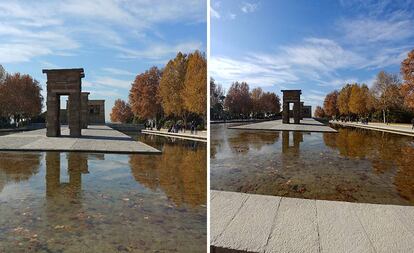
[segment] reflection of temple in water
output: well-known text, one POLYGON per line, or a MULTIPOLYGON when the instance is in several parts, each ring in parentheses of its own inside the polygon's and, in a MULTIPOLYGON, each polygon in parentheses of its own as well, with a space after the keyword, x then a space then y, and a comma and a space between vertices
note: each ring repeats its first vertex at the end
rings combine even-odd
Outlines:
POLYGON ((81 192, 82 174, 89 173, 88 168, 88 160, 85 154, 71 152, 66 154, 67 162, 67 169, 69 178, 69 182, 61 182, 61 154, 58 152, 46 152, 46 197, 61 197, 78 198, 81 192))
POLYGON ((294 131, 292 132, 293 138, 293 146, 290 145, 290 131, 282 131, 282 153, 285 154, 289 154, 289 153, 297 155, 300 151, 300 143, 303 142, 303 134, 302 132, 294 131))

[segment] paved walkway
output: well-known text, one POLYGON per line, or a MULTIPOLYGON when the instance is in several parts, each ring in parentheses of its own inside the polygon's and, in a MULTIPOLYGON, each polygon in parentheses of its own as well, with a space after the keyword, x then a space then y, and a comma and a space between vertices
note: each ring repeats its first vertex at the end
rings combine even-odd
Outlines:
POLYGON ((0 151, 53 151, 68 152, 72 151, 81 152, 93 152, 116 153, 148 153, 150 154, 161 153, 160 151, 146 144, 134 140, 130 137, 109 127, 102 125, 98 126, 94 125, 82 130, 82 137, 78 138, 73 138, 69 137, 69 130, 66 126, 61 129, 62 137, 46 137, 46 129, 35 130, 2 136, 0 138, 0 151))
POLYGON ((191 134, 191 130, 188 130, 184 133, 185 132, 173 133, 167 131, 169 130, 165 129, 161 129, 160 131, 154 130, 141 130, 141 133, 146 134, 150 134, 168 137, 171 137, 184 139, 198 141, 207 142, 207 131, 197 131, 197 134, 191 134))
POLYGON ((388 252, 410 253, 414 252, 414 206, 404 206, 369 204, 319 200, 311 200, 230 192, 211 190, 210 205, 210 242, 214 253, 225 252, 352 252, 388 252))
MULTIPOLYGON (((300 124, 283 124, 281 120, 268 121, 264 122, 244 125, 238 126, 234 126, 228 128, 230 129, 236 129, 255 130, 259 130, 282 131, 290 131, 313 132, 337 132, 336 130, 322 123, 311 118, 306 118, 302 120, 300 124)), ((293 122, 293 119, 290 120, 293 122)))
POLYGON ((367 124, 364 124, 356 122, 348 122, 334 121, 330 121, 331 124, 335 124, 339 125, 355 127, 373 130, 380 131, 388 132, 398 134, 410 136, 414 136, 414 130, 412 129, 412 125, 408 124, 393 124, 391 123, 387 125, 388 124, 380 123, 375 123, 371 122, 367 124))

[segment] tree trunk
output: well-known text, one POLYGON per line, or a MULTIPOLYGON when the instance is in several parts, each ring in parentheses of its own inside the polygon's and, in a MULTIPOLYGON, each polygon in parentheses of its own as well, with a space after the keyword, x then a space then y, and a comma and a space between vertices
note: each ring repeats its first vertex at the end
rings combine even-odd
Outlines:
POLYGON ((385 109, 381 110, 383 111, 383 120, 384 124, 387 124, 386 119, 385 109))
POLYGON ((187 122, 187 116, 188 118, 187 112, 184 112, 182 118, 183 116, 184 125, 184 129, 183 127, 184 130, 184 134, 186 132, 187 122))

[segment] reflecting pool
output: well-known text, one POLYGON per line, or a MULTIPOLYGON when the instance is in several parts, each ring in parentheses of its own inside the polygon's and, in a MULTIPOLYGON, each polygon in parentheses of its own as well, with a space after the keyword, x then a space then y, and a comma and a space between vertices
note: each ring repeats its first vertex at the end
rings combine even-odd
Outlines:
POLYGON ((292 132, 285 131, 271 132, 226 129, 231 124, 218 124, 211 127, 211 189, 313 199, 336 200, 354 202, 409 205, 414 205, 414 138, 374 131, 352 128, 337 128, 338 133, 326 133, 292 132))
POLYGON ((170 139, 162 137, 136 135, 136 138, 163 151, 162 155, 133 155, 82 153, 36 152, 0 152, 0 252, 205 252, 207 239, 206 210, 206 145, 202 143, 170 139))

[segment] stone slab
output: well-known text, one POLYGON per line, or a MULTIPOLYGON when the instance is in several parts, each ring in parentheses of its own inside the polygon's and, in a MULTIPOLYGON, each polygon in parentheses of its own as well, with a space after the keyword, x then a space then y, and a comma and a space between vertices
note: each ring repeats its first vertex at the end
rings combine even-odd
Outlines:
POLYGON ((76 138, 69 137, 69 130, 66 126, 61 128, 62 137, 46 137, 46 129, 42 129, 18 133, 8 135, 0 137, 0 151, 41 151, 80 152, 92 152, 115 153, 129 153, 158 154, 162 152, 144 143, 137 141, 126 135, 109 127, 102 125, 95 125, 82 130, 82 137, 76 138))
POLYGON ((228 226, 216 240, 215 245, 219 247, 235 249, 251 252, 263 252, 266 247, 272 229, 272 225, 274 221, 276 214, 275 210, 277 210, 279 205, 280 199, 279 197, 275 197, 262 195, 254 196, 249 196, 228 226))
MULTIPOLYGON (((238 126, 232 126, 228 128, 230 129, 254 130, 271 131, 290 131, 313 132, 329 132, 336 133, 336 130, 326 125, 322 124, 322 123, 311 118, 306 118, 302 120, 300 124, 283 124, 281 120, 276 120, 257 123, 238 126)), ((293 119, 290 119, 293 123, 293 119)))
MULTIPOLYGON (((398 252, 405 253, 414 252, 414 236, 401 221, 396 213, 391 211, 392 207, 385 205, 359 204, 355 206, 355 211, 371 242, 376 252, 380 253, 393 252, 398 252)), ((414 219, 412 216, 410 220, 414 219)))
POLYGON ((319 252, 319 242, 318 233, 317 216, 315 200, 288 198, 282 198, 274 224, 274 227, 267 246, 265 252, 290 252, 294 253, 305 252, 319 252))
POLYGON ((311 200, 220 191, 211 191, 210 196, 211 237, 210 241, 212 252, 414 252, 414 206, 404 206, 358 203, 320 200, 311 200), (275 207, 275 203, 280 203, 280 205, 275 207))
POLYGON ((358 218, 353 210, 355 204, 351 203, 332 201, 323 201, 317 200, 316 202, 318 218, 319 233, 320 237, 321 251, 327 253, 331 252, 356 253, 362 252, 369 253, 374 253, 375 251, 365 231, 358 218))
POLYGON ((210 191, 213 192, 214 200, 210 204, 212 210, 220 210, 220 212, 210 212, 210 237, 212 242, 215 242, 217 238, 221 235, 224 230, 229 224, 247 199, 247 194, 235 194, 231 192, 220 192, 220 194, 215 195, 214 191, 210 191))

